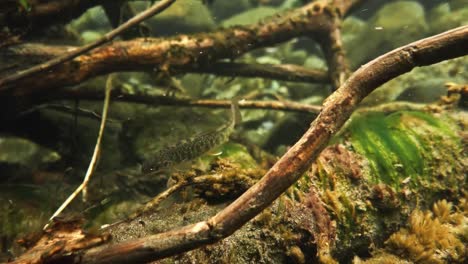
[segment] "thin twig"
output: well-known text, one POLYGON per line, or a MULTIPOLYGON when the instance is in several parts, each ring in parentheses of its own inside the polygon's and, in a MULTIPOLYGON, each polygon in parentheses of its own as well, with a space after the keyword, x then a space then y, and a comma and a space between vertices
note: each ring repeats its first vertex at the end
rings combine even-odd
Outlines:
MULTIPOLYGON (((99 120, 101 120, 102 116, 98 113, 95 111, 83 108, 77 107, 72 107, 68 105, 63 104, 49 103, 45 103, 47 104, 43 104, 35 106, 25 111, 21 112, 16 115, 16 117, 19 117, 27 115, 40 110, 48 109, 57 111, 74 115, 78 115, 92 119, 99 120)), ((106 122, 111 122, 115 123, 119 121, 117 120, 107 118, 106 122)))
MULTIPOLYGON (((157 95, 143 94, 130 94, 117 90, 112 93, 112 99, 116 101, 148 104, 154 106, 182 106, 216 108, 231 108, 231 101, 227 100, 203 99, 199 99, 181 98, 157 95)), ((271 109, 283 111, 314 113, 319 113, 322 107, 318 105, 312 105, 284 100, 280 101, 276 100, 243 100, 239 102, 239 107, 245 109, 271 109)), ((102 100, 102 94, 91 90, 68 89, 59 91, 47 99, 68 99, 73 100, 77 99, 86 100, 102 100)))
POLYGON ((109 105, 111 89, 112 89, 112 81, 115 74, 111 74, 107 79, 105 92, 105 96, 100 127, 98 135, 97 140, 91 160, 85 176, 83 181, 78 187, 64 202, 49 219, 49 223, 46 224, 43 229, 47 228, 51 220, 52 220, 62 212, 73 200, 83 190, 83 198, 85 201, 87 194, 87 186, 90 179, 97 165, 97 161, 100 153, 100 147, 105 126, 106 122, 109 105))
POLYGON ((428 104, 402 101, 393 101, 395 102, 391 102, 378 105, 377 106, 363 107, 355 111, 357 113, 364 113, 375 112, 388 113, 386 114, 392 113, 398 111, 423 111, 428 109, 428 104))
POLYGON ((0 80, 0 86, 5 85, 6 88, 15 86, 7 86, 11 83, 32 75, 38 73, 49 70, 53 67, 70 60, 95 48, 101 45, 110 41, 126 30, 133 26, 138 24, 144 20, 161 12, 177 0, 161 0, 148 9, 139 14, 108 33, 96 41, 76 49, 72 51, 54 59, 48 61, 44 63, 34 66, 28 69, 0 80))
POLYGON ((296 82, 319 83, 329 83, 330 79, 326 71, 314 69, 309 69, 298 65, 288 64, 281 64, 277 65, 271 64, 245 63, 218 62, 206 67, 202 67, 194 69, 194 72, 209 73, 222 76, 245 77, 257 77, 296 82))
POLYGON ((131 215, 130 219, 133 219, 158 207, 160 203, 172 194, 184 187, 188 185, 189 185, 189 181, 183 180, 181 180, 167 189, 163 192, 159 194, 148 202, 139 210, 132 216, 131 215))

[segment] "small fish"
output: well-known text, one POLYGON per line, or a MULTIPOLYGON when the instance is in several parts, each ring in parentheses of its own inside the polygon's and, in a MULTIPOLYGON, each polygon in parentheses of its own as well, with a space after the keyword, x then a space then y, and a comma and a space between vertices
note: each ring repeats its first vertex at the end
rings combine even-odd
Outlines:
POLYGON ((205 133, 196 136, 182 141, 175 145, 162 149, 155 153, 155 155, 144 162, 142 166, 142 172, 146 174, 153 172, 158 172, 176 165, 182 162, 191 160, 198 157, 207 152, 211 149, 228 141, 229 137, 232 133, 237 125, 241 122, 241 117, 237 100, 233 100, 231 106, 231 120, 227 123, 215 130, 205 133))

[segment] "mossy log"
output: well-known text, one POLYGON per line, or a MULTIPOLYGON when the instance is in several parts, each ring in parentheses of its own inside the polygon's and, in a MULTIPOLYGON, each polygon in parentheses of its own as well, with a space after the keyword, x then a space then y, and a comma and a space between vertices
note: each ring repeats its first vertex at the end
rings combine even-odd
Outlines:
MULTIPOLYGON (((467 123, 466 114, 461 112, 398 111, 391 113, 365 111, 355 114, 329 147, 325 149, 307 173, 284 195, 271 206, 231 236, 217 243, 162 261, 167 264, 178 260, 184 263, 204 262, 215 263, 249 263, 254 260, 260 263, 317 263, 350 262, 356 256, 367 259, 372 253, 372 248, 385 248, 378 251, 381 259, 400 259, 391 253, 397 254, 404 259, 421 263, 462 263, 466 258, 467 250, 459 246, 467 242, 462 229, 467 207, 463 192, 466 188, 466 141, 463 136, 467 123), (429 246, 419 245, 423 250, 419 255, 402 242, 410 232, 396 233, 400 228, 409 227, 412 231, 421 221, 430 227, 424 239, 434 240, 442 229, 451 237, 446 243, 429 246), (434 213, 422 212, 434 206, 434 213), (437 220, 440 215, 445 215, 446 221, 437 220), (445 250, 449 250, 448 254, 439 254, 445 250), (458 204, 455 210, 450 203, 458 204), (459 221, 447 221, 451 217, 459 221), (444 199, 450 202, 437 202, 444 199)), ((205 199, 195 199, 184 203, 169 201, 155 212, 110 227, 106 230, 113 238, 113 243, 160 232, 207 218, 226 204, 222 203, 213 204, 205 199)), ((221 184, 195 186, 192 191, 200 193, 216 193, 214 189, 227 189, 221 184)))

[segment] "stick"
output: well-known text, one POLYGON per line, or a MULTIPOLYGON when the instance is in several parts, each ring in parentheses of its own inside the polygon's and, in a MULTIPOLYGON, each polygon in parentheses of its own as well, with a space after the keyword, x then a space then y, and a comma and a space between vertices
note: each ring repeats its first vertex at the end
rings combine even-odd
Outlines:
MULTIPOLYGON (((116 101, 146 104, 153 106, 172 106, 195 107, 218 108, 228 108, 232 105, 230 100, 200 99, 180 98, 146 94, 131 94, 120 91, 114 91, 112 94, 112 99, 116 101)), ((321 109, 321 106, 308 104, 285 100, 243 100, 239 102, 239 107, 243 109, 271 109, 281 111, 313 113, 319 113, 321 109)), ((102 94, 100 94, 95 91, 89 90, 70 89, 59 91, 47 99, 67 99, 72 100, 76 99, 85 100, 102 100, 102 94)))
POLYGON ((109 105, 110 98, 110 94, 112 87, 112 81, 114 76, 112 73, 107 79, 105 92, 105 96, 100 127, 98 135, 97 140, 91 160, 84 179, 82 183, 78 187, 64 202, 55 212, 50 218, 48 223, 44 226, 44 230, 48 227, 50 222, 66 208, 81 191, 83 191, 83 198, 85 201, 87 194, 87 185, 97 165, 97 162, 100 151, 100 147, 105 126, 106 122, 109 105))

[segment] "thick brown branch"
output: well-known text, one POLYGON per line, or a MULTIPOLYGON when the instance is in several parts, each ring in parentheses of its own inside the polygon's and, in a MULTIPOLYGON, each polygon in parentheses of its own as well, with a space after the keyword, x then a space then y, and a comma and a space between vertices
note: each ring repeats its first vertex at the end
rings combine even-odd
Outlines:
POLYGON ((228 236, 251 219, 265 208, 300 177, 308 168, 330 139, 342 126, 362 99, 382 84, 400 75, 410 71, 415 67, 428 65, 468 54, 468 26, 463 26, 438 35, 415 42, 385 54, 363 66, 357 71, 335 92, 326 101, 322 111, 305 134, 267 173, 261 180, 230 205, 209 220, 201 222, 172 231, 105 247, 96 248, 83 253, 79 260, 84 263, 107 263, 140 262, 161 258, 192 249, 205 244, 211 243, 228 236))
MULTIPOLYGON (((152 39, 148 38, 129 41, 116 42, 111 45, 100 48, 55 67, 46 72, 30 75, 31 70, 26 74, 22 74, 0 80, 0 93, 14 95, 24 95, 36 93, 45 89, 56 88, 79 83, 91 77, 115 71, 131 71, 146 70, 151 67, 161 71, 194 71, 201 66, 206 66, 222 58, 233 58, 251 50, 285 41, 298 36, 316 34, 327 29, 322 26, 330 21, 330 13, 328 9, 316 8, 324 5, 325 1, 318 1, 271 19, 266 22, 244 27, 236 27, 207 34, 199 34, 188 36, 182 36, 166 39, 152 39)), ((344 13, 359 0, 352 1, 342 1, 340 13, 344 13)), ((50 64, 44 64, 45 68, 50 64)))
MULTIPOLYGON (((321 70, 309 69, 298 65, 286 64, 275 65, 271 64, 253 64, 243 63, 217 62, 209 66, 193 69, 194 72, 211 74, 224 76, 243 77, 257 77, 296 82, 323 83, 329 83, 330 81, 327 72, 321 70)), ((8 52, 0 53, 0 59, 6 60, 6 65, 28 64, 59 56, 68 50, 74 49, 69 46, 54 46, 39 44, 22 44, 8 49, 8 52)), ((11 75, 16 67, 12 67, 8 71, 11 75)), ((149 66, 147 70, 153 70, 154 67, 149 66)), ((8 74, 5 69, 4 75, 8 74)), ((0 72, 2 72, 1 67, 0 72)))

